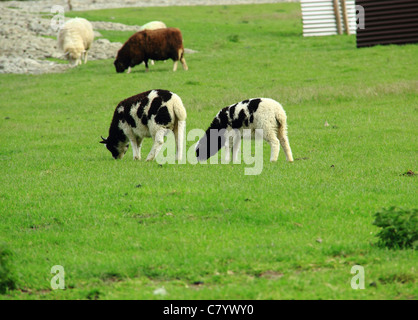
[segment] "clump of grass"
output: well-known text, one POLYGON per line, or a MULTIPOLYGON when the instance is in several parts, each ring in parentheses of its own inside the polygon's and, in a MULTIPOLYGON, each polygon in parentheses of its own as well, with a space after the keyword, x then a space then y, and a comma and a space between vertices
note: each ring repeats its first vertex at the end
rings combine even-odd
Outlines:
POLYGON ((16 284, 15 279, 13 273, 11 269, 11 259, 12 253, 8 247, 4 244, 0 244, 0 293, 4 294, 8 289, 12 290, 16 288, 16 284))
POLYGON ((387 247, 392 249, 409 248, 417 249, 418 245, 418 209, 414 209, 410 210, 393 207, 388 208, 390 209, 384 209, 375 214, 375 220, 373 224, 383 229, 376 235, 379 237, 378 245, 382 247, 387 247))
POLYGON ((239 43, 239 36, 236 34, 228 36, 228 40, 231 42, 237 43, 238 41, 239 43))
POLYGON ((100 298, 100 294, 101 294, 99 290, 97 289, 93 289, 91 290, 87 293, 87 294, 86 298, 89 300, 98 300, 100 298))

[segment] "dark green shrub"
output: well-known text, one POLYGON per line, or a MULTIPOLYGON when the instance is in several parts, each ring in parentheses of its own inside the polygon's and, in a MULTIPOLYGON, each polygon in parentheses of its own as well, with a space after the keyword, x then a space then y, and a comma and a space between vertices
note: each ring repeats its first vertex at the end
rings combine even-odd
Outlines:
POLYGON ((397 249, 402 248, 411 248, 415 249, 418 248, 418 209, 414 209, 410 210, 393 207, 387 209, 383 209, 375 214, 375 220, 373 224, 383 229, 376 235, 379 239, 378 244, 379 246, 397 249))
POLYGON ((8 289, 12 290, 16 288, 15 280, 12 272, 10 268, 10 260, 12 254, 5 244, 0 244, 0 294, 4 294, 7 290, 8 289))

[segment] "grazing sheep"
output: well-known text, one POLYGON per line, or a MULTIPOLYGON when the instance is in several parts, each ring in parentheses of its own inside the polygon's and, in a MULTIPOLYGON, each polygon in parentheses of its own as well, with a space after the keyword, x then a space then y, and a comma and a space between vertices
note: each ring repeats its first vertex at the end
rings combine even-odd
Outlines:
POLYGON ((152 21, 150 22, 149 22, 140 27, 139 31, 148 30, 154 30, 163 28, 167 28, 167 27, 164 22, 158 21, 152 21))
POLYGON ((176 159, 180 161, 182 157, 183 149, 183 141, 185 126, 185 121, 187 116, 186 111, 179 96, 172 92, 158 89, 144 92, 121 101, 116 108, 109 130, 109 135, 106 139, 102 137, 101 143, 105 144, 107 148, 115 159, 122 159, 128 148, 130 141, 133 151, 133 159, 141 159, 141 146, 144 137, 152 137, 154 143, 150 152, 147 157, 146 161, 154 160, 163 145, 165 134, 170 130, 174 132, 176 144, 176 159))
MULTIPOLYGON (((158 29, 167 28, 167 27, 164 22, 158 21, 152 21, 150 22, 149 22, 140 27, 139 31, 148 30, 154 30, 158 29)), ((150 60, 151 65, 154 65, 154 60, 150 60)), ((127 72, 130 73, 130 70, 127 72)))
MULTIPOLYGON (((172 59, 174 62, 173 72, 177 70, 177 66, 179 59, 181 62, 184 70, 188 69, 184 56, 184 50, 182 36, 180 30, 176 28, 163 28, 165 29, 149 30, 145 30, 137 32, 129 38, 118 52, 114 64, 117 72, 119 73, 123 72, 128 68, 133 67, 143 62, 145 63, 146 71, 148 71, 148 59, 159 60, 163 60, 172 59)), ((128 73, 131 72, 129 68, 128 73)))
POLYGON ((224 108, 219 111, 204 135, 197 144, 196 151, 196 156, 198 160, 206 160, 217 153, 224 145, 227 150, 225 160, 229 162, 231 148, 230 141, 230 137, 233 137, 233 158, 236 162, 241 140, 237 138, 242 136, 243 129, 251 129, 252 133, 256 129, 263 129, 263 138, 271 145, 271 152, 270 161, 277 161, 280 144, 284 150, 287 161, 294 162, 287 135, 287 120, 285 112, 281 105, 277 101, 267 98, 257 98, 240 102, 224 108))
POLYGON ((74 67, 80 64, 83 58, 85 64, 87 61, 87 57, 88 51, 94 39, 94 35, 93 28, 90 22, 83 18, 75 18, 67 21, 62 27, 59 32, 58 37, 58 46, 60 50, 64 51, 64 53, 67 57, 71 66, 74 67))

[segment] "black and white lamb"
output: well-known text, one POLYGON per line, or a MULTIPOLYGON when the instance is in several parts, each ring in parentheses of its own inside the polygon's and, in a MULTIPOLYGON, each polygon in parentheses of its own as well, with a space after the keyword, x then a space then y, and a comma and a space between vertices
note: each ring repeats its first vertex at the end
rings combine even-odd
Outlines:
POLYGON ((293 158, 287 135, 287 119, 286 114, 281 104, 272 99, 266 98, 256 98, 242 101, 221 109, 213 120, 210 126, 203 137, 198 142, 196 148, 196 156, 199 161, 204 161, 216 154, 222 147, 226 147, 225 161, 229 162, 231 149, 233 145, 233 161, 237 160, 241 139, 244 129, 250 129, 253 134, 257 128, 262 130, 263 138, 271 145, 271 152, 270 161, 277 161, 281 144, 288 162, 293 162, 293 158), (229 142, 232 137, 233 144, 229 142))
POLYGON ((154 143, 151 150, 146 159, 148 161, 154 160, 161 148, 164 142, 164 137, 170 129, 174 133, 176 144, 176 159, 180 161, 182 157, 183 149, 183 140, 185 128, 185 122, 187 115, 181 99, 178 95, 170 91, 157 89, 144 92, 121 101, 115 109, 109 131, 109 135, 106 139, 102 137, 101 143, 105 144, 107 148, 115 159, 121 159, 125 154, 129 146, 130 141, 133 151, 133 158, 138 160, 141 159, 141 146, 144 137, 152 137, 154 143))

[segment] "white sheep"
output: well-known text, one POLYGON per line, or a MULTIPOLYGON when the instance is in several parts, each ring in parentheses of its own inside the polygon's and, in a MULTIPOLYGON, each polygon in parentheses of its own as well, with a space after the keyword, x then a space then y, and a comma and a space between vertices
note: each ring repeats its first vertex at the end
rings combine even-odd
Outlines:
POLYGON ((217 153, 222 147, 226 147, 225 161, 229 163, 231 149, 230 138, 233 137, 233 161, 237 160, 242 135, 244 129, 249 129, 253 132, 257 129, 262 129, 263 137, 271 146, 271 152, 270 161, 277 161, 281 144, 288 162, 293 162, 293 158, 287 135, 287 119, 286 114, 281 104, 272 99, 266 98, 256 98, 242 101, 224 108, 219 111, 204 135, 199 141, 196 148, 196 156, 199 161, 204 161, 217 153))
POLYGON ((94 39, 94 35, 93 28, 90 22, 83 18, 76 18, 68 20, 60 29, 58 36, 58 45, 59 49, 63 51, 69 62, 72 67, 74 67, 80 64, 82 59, 86 64, 88 51, 94 39))
POLYGON ((158 21, 152 21, 150 22, 149 22, 140 27, 139 31, 148 30, 153 30, 162 28, 166 28, 166 26, 164 22, 158 21))

